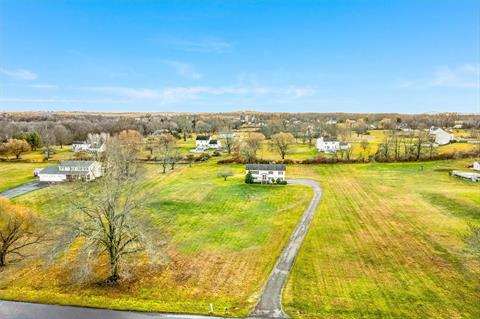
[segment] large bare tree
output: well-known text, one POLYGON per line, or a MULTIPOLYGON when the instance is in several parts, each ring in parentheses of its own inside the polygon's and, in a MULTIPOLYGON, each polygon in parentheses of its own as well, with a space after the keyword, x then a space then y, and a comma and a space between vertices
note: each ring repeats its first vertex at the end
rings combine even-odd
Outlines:
POLYGON ((243 141, 240 147, 240 152, 247 162, 250 162, 256 159, 256 154, 262 143, 265 139, 264 135, 260 133, 250 133, 243 141))
MULTIPOLYGON (((126 265, 126 258, 147 252, 150 262, 166 261, 161 247, 164 242, 160 230, 154 229, 153 225, 142 204, 147 196, 139 181, 143 175, 141 169, 136 161, 137 152, 127 141, 114 138, 108 141, 104 165, 105 175, 94 183, 86 183, 82 185, 83 200, 72 203, 64 220, 65 234, 54 249, 54 256, 63 251, 70 249, 74 243, 82 243, 78 255, 79 274, 78 278, 83 281, 90 277, 92 266, 102 255, 108 257, 109 265, 109 275, 105 282, 110 283, 115 283, 121 278, 121 267, 126 265)), ((131 267, 135 263, 129 263, 131 267)))
POLYGON ((157 149, 158 153, 158 157, 162 166, 162 172, 166 174, 166 169, 169 164, 171 165, 171 169, 174 169, 175 164, 178 160, 179 156, 178 152, 174 149, 176 141, 174 136, 170 134, 161 134, 158 138, 158 147, 157 149))
POLYGON ((38 219, 27 208, 11 203, 8 199, 0 197, 0 268, 5 266, 9 263, 22 260, 28 256, 26 252, 30 247, 38 244, 45 240, 46 236, 39 226, 38 219))
POLYGON ((282 160, 284 160, 290 146, 296 142, 295 138, 294 137, 291 133, 287 133, 281 132, 272 136, 272 145, 274 148, 279 154, 281 156, 282 160))

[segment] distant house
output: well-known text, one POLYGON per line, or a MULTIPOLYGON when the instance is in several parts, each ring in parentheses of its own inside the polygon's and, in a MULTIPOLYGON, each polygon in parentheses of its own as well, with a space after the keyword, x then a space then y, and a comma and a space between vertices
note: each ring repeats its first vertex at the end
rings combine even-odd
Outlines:
POLYGON ((102 176, 102 167, 100 162, 94 161, 68 160, 64 161, 61 161, 58 166, 49 166, 44 168, 37 173, 40 181, 45 182, 58 182, 78 180, 91 181, 98 177, 102 176))
POLYGON ((351 145, 347 143, 341 142, 333 138, 329 138, 319 137, 316 142, 316 146, 319 152, 331 153, 335 153, 340 150, 350 149, 351 145))
POLYGON ((326 123, 328 125, 333 125, 337 124, 337 120, 333 119, 329 119, 326 123))
POLYGON ((86 141, 77 141, 72 143, 72 152, 83 152, 96 153, 100 153, 105 151, 105 144, 110 137, 108 133, 98 133, 100 134, 94 133, 95 134, 89 133, 86 141))
POLYGON ((208 146, 210 142, 211 138, 211 136, 207 135, 198 135, 196 138, 196 148, 199 149, 208 149, 208 146))
POLYGON ((209 143, 208 144, 208 148, 210 149, 214 149, 218 150, 221 146, 220 141, 215 139, 210 139, 209 143))
POLYGON ((435 140, 434 139, 435 144, 440 145, 445 145, 450 143, 453 139, 453 134, 447 132, 441 128, 436 127, 432 126, 429 131, 430 135, 434 136, 435 140))
POLYGON ((275 183, 279 180, 284 181, 286 180, 286 164, 246 164, 246 173, 250 172, 252 175, 254 183, 275 183))
POLYGON ((480 162, 474 162, 473 165, 473 170, 475 170, 480 171, 480 162))
POLYGON ((79 142, 76 142, 72 143, 72 151, 76 153, 79 152, 100 153, 105 151, 105 145, 102 141, 102 143, 95 143, 79 142))
POLYGON ((346 119, 345 123, 348 124, 355 124, 357 121, 353 119, 346 119))

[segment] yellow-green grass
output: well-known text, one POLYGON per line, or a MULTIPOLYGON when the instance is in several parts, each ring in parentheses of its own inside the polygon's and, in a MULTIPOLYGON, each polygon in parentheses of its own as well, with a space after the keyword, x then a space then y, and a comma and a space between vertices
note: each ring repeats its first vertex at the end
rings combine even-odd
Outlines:
POLYGON ((468 223, 480 225, 480 185, 449 176, 449 169, 463 169, 470 161, 447 161, 441 162, 383 164, 299 166, 290 169, 290 174, 318 179, 324 188, 324 196, 289 278, 284 294, 284 305, 288 314, 295 318, 480 318, 480 261, 465 252, 464 236, 468 233, 468 223))
POLYGON ((8 189, 13 188, 17 186, 33 180, 35 179, 33 172, 36 168, 41 168, 47 165, 46 163, 32 163, 10 162, 0 162, 0 193, 8 189))
MULTIPOLYGON (((54 146, 54 153, 48 161, 54 162, 59 160, 63 160, 72 158, 74 153, 72 151, 70 146, 64 146, 61 148, 58 146, 54 146)), ((45 157, 45 152, 41 149, 36 150, 21 154, 20 161, 39 162, 43 162, 45 157)), ((15 160, 15 157, 10 155, 8 158, 10 160, 15 160)))
MULTIPOLYGON (((282 248, 288 239, 311 197, 311 189, 299 186, 274 186, 248 185, 244 183, 244 167, 240 165, 229 166, 236 175, 226 181, 215 176, 219 171, 227 168, 212 161, 195 165, 191 168, 186 164, 162 176, 159 165, 146 165, 147 173, 142 189, 150 194, 144 204, 157 222, 159 230, 167 234, 170 240, 167 248, 171 261, 167 268, 162 270, 151 269, 138 260, 131 262, 138 267, 130 269, 132 278, 116 288, 106 288, 93 284, 85 286, 72 286, 67 284, 71 270, 61 259, 53 265, 44 267, 38 259, 32 259, 21 265, 13 265, 2 272, 0 279, 0 298, 40 302, 135 310, 198 313, 208 313, 210 302, 214 305, 215 314, 226 314, 236 316, 247 315, 256 302, 262 287, 282 248)), ((66 206, 66 202, 78 196, 70 185, 66 185, 40 190, 17 198, 16 202, 29 206, 41 215, 54 221, 66 206)), ((104 268, 99 267, 100 274, 105 278, 104 268)))
POLYGON ((475 150, 479 148, 479 145, 474 144, 470 143, 452 143, 447 145, 439 146, 437 149, 438 152, 442 154, 460 152, 470 152, 475 150))

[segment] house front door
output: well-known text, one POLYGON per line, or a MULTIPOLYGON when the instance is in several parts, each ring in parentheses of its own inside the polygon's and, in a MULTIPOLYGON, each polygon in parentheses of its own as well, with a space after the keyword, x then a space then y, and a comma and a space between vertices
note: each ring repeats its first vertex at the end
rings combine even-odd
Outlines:
POLYGON ((262 183, 266 183, 267 181, 267 174, 262 174, 262 183))

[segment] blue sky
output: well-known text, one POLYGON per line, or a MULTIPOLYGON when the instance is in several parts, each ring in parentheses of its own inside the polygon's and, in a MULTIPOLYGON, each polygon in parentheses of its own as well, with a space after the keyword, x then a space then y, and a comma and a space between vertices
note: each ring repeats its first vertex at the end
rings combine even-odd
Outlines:
POLYGON ((447 111, 464 112, 480 112, 480 1, 407 0, 397 1, 117 1, 48 1, 0 0, 0 110, 8 111, 41 110, 120 111, 225 111, 243 110, 306 112, 396 112, 410 113, 447 111))

